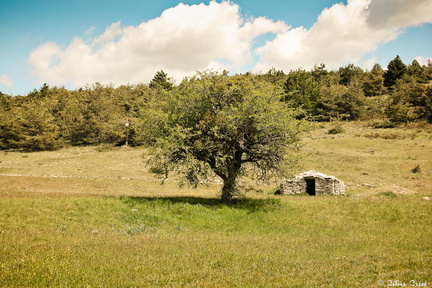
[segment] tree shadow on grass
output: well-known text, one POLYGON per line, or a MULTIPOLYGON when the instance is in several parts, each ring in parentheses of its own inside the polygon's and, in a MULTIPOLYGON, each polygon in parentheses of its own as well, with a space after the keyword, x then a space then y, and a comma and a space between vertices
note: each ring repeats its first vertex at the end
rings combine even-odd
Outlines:
POLYGON ((134 205, 138 204, 146 204, 165 205, 167 206, 179 204, 200 205, 205 207, 214 208, 218 208, 229 207, 229 208, 246 210, 251 213, 254 212, 262 211, 266 212, 271 211, 282 205, 280 199, 274 199, 270 198, 266 199, 233 199, 230 204, 223 204, 220 199, 216 198, 194 197, 185 197, 181 196, 173 197, 147 197, 121 196, 120 199, 121 200, 128 204, 134 205))

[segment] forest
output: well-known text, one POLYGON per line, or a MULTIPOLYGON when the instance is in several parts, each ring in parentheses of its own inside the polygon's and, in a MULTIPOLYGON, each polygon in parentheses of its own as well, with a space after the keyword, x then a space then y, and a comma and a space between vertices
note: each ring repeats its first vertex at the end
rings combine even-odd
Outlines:
POLYGON ((410 64, 404 64, 400 57, 396 56, 385 69, 376 63, 370 71, 351 64, 329 72, 323 64, 317 65, 309 71, 302 69, 293 70, 288 73, 274 69, 262 74, 247 73, 230 76, 228 71, 218 72, 209 71, 199 72, 194 76, 185 78, 177 85, 164 71, 157 72, 149 84, 124 85, 118 86, 95 83, 76 90, 69 90, 63 87, 51 87, 46 84, 24 96, 12 96, 0 93, 0 149, 9 149, 29 151, 54 150, 73 145, 84 145, 105 144, 114 146, 129 145, 133 146, 144 145, 151 146, 159 134, 164 132, 164 118, 171 115, 158 113, 169 105, 179 94, 186 95, 192 86, 201 85, 209 93, 230 93, 234 96, 252 88, 244 83, 255 83, 254 89, 259 86, 262 93, 270 93, 289 108, 296 119, 308 121, 367 121, 375 128, 389 128, 411 122, 421 121, 432 123, 432 60, 422 66, 415 60, 410 64), (208 74, 216 75, 214 83, 203 84, 202 80, 208 74), (231 79, 232 81, 218 81, 221 79, 231 79), (235 88, 227 89, 235 82, 235 88))

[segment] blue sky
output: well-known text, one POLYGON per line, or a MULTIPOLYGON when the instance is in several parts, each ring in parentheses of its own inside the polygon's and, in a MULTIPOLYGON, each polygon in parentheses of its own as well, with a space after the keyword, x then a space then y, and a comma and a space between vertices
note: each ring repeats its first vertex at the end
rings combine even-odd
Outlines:
POLYGON ((229 69, 232 73, 249 71, 264 72, 273 67, 287 71, 301 67, 308 70, 315 64, 325 63, 330 70, 352 63, 369 69, 375 62, 384 66, 398 54, 406 64, 417 58, 421 63, 432 57, 432 0, 351 0, 347 1, 315 0, 292 1, 288 0, 275 0, 257 1, 251 0, 223 1, 125 0, 121 1, 107 0, 0 0, 0 91, 12 95, 24 95, 45 83, 75 89, 95 82, 119 84, 148 82, 157 71, 162 69, 178 81, 198 70, 211 69, 229 69))

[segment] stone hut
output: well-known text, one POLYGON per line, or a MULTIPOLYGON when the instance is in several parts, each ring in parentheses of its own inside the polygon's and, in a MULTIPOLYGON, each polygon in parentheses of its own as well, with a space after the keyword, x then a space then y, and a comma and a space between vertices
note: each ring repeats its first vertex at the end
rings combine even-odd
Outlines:
POLYGON ((345 189, 344 182, 340 180, 333 176, 331 176, 318 172, 313 171, 309 171, 300 174, 291 179, 285 179, 281 181, 280 188, 280 194, 291 194, 306 193, 313 196, 318 195, 324 195, 345 194, 345 189))

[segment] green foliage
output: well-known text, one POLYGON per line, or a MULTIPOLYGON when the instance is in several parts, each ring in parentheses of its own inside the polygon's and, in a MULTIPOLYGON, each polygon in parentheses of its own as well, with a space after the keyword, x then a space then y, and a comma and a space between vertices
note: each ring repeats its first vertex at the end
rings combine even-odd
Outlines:
POLYGON ((8 147, 8 140, 12 138, 13 137, 13 133, 11 129, 13 121, 13 111, 11 111, 11 105, 12 97, 6 95, 0 92, 0 149, 4 149, 8 147))
POLYGON ((327 86, 323 86, 321 89, 322 100, 318 108, 318 114, 329 119, 339 119, 354 120, 359 119, 365 115, 365 98, 362 87, 360 86, 358 82, 353 82, 348 87, 343 85, 338 84, 327 86))
POLYGON ((362 69, 351 64, 346 67, 340 69, 338 74, 325 71, 323 66, 317 67, 311 72, 307 72, 303 70, 292 71, 287 77, 284 88, 286 93, 283 99, 290 106, 303 109, 313 119, 325 120, 336 119, 341 119, 354 120, 362 118, 365 114, 365 102, 363 82, 364 74, 362 69))
POLYGON ((168 109, 172 100, 171 94, 167 91, 163 90, 159 90, 159 92, 151 95, 144 104, 141 108, 139 112, 139 118, 137 119, 136 130, 136 142, 148 146, 153 146, 156 142, 158 138, 165 136, 168 134, 167 126, 165 125, 169 118, 169 111, 168 109))
POLYGON ((427 62, 427 64, 423 66, 424 72, 426 76, 426 79, 430 81, 432 80, 432 60, 430 59, 428 59, 427 62))
POLYGON ((316 82, 321 83, 324 79, 329 73, 325 68, 325 64, 321 63, 318 67, 318 65, 314 65, 314 67, 311 72, 311 73, 314 78, 316 82))
POLYGON ((385 71, 384 76, 384 85, 389 88, 391 88, 395 85, 397 80, 402 78, 407 72, 407 68, 405 64, 402 61, 398 54, 394 59, 390 61, 387 67, 387 71, 385 71))
POLYGON ((408 65, 407 70, 407 74, 413 77, 420 83, 428 83, 428 78, 426 73, 426 69, 425 69, 420 65, 418 61, 414 59, 410 65, 408 65))
MULTIPOLYGON (((254 173, 258 179, 267 179, 275 172, 285 171, 283 166, 293 161, 287 152, 297 150, 299 140, 298 135, 301 130, 300 123, 293 118, 293 113, 281 100, 281 91, 275 86, 266 81, 260 81, 253 75, 228 77, 225 73, 203 72, 183 82, 174 91, 164 107, 157 106, 151 115, 157 115, 158 120, 165 120, 164 131, 155 135, 155 146, 159 149, 153 159, 157 167, 165 167, 169 170, 178 169, 186 182, 195 186, 208 177, 210 170, 223 180, 222 197, 223 202, 229 202, 236 192, 238 178, 244 174, 254 173)), ((154 127, 152 121, 146 131, 154 127)))
POLYGON ((411 76, 406 76, 397 81, 392 92, 389 105, 387 109, 387 114, 390 121, 397 123, 404 123, 420 119, 425 119, 430 121, 431 94, 430 87, 427 87, 419 83, 411 76))
POLYGON ((7 141, 10 146, 14 148, 23 149, 32 151, 45 150, 54 150, 59 148, 62 146, 62 142, 60 138, 60 131, 58 126, 52 113, 52 107, 50 107, 49 103, 43 103, 46 105, 40 105, 40 103, 36 101, 28 101, 21 106, 14 110, 14 113, 10 129, 13 136, 9 139, 7 141))
POLYGON ((159 89, 159 88, 167 90, 172 90, 174 86, 172 82, 172 79, 167 77, 169 75, 162 70, 157 72, 152 80, 149 84, 149 87, 152 88, 159 89))
POLYGON ((261 75, 257 75, 257 77, 267 81, 275 85, 282 86, 286 80, 286 74, 281 70, 276 70, 275 68, 271 68, 267 73, 261 75))
POLYGON ((339 70, 340 76, 340 84, 344 85, 346 86, 350 84, 355 80, 359 81, 363 76, 363 71, 360 67, 353 65, 355 64, 350 64, 345 67, 341 67, 339 70))
POLYGON ((426 90, 425 96, 424 99, 424 104, 421 109, 423 110, 422 114, 423 114, 425 119, 427 119, 431 124, 432 122, 432 87, 429 86, 426 90))
POLYGON ((88 87, 80 93, 80 101, 74 103, 76 107, 70 107, 77 109, 75 116, 72 114, 68 114, 73 117, 67 123, 70 133, 67 139, 75 143, 84 144, 115 143, 114 144, 121 143, 125 138, 127 116, 119 105, 114 105, 114 87, 104 87, 97 82, 93 87, 88 87))
POLYGON ((45 84, 40 90, 36 90, 30 93, 25 97, 11 97, 1 96, 0 125, 3 129, 0 133, 0 148, 9 149, 44 150, 50 150, 57 149, 67 144, 77 145, 88 144, 98 144, 105 143, 113 145, 119 145, 125 143, 127 134, 129 138, 129 143, 135 144, 135 121, 150 93, 150 89, 146 86, 141 85, 133 86, 121 86, 117 88, 98 84, 74 91, 69 91, 63 88, 51 87, 45 84), (126 127, 126 122, 132 125, 126 127))
POLYGON ((339 122, 338 124, 334 125, 335 126, 330 129, 329 128, 328 134, 340 134, 345 132, 345 129, 343 127, 339 122))
POLYGON ((378 96, 383 94, 387 91, 384 85, 384 72, 380 65, 379 64, 375 64, 370 72, 367 72, 363 81, 363 89, 366 97, 378 96))
POLYGON ((316 82, 312 74, 303 70, 295 70, 297 71, 292 71, 288 74, 287 79, 284 86, 285 95, 283 101, 287 102, 290 106, 303 109, 309 113, 315 116, 317 106, 321 99, 319 98, 321 97, 318 82, 316 82))

